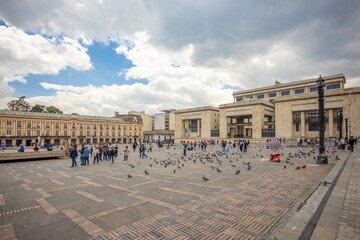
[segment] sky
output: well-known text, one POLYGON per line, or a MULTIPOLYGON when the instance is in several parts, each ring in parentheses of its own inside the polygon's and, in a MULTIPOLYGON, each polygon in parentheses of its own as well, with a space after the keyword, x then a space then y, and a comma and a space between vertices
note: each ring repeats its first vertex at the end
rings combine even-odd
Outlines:
POLYGON ((342 73, 346 76, 346 87, 360 86, 360 0, 251 1, 233 0, 199 0, 195 1, 185 0, 172 1, 160 0, 22 0, 13 1, 0 0, 0 109, 5 108, 8 101, 24 95, 30 104, 54 105, 66 113, 76 113, 90 115, 113 116, 115 111, 125 114, 130 111, 145 111, 151 115, 166 109, 180 109, 205 106, 213 106, 233 102, 232 93, 240 90, 273 85, 275 81, 288 82, 342 73))

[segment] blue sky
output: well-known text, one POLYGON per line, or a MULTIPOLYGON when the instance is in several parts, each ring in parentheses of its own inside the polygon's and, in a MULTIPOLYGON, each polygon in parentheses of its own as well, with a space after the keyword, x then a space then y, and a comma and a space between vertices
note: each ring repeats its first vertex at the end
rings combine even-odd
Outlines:
POLYGON ((125 0, 120 2, 115 0, 74 1, 62 0, 52 1, 32 0, 7 1, 0 0, 0 108, 5 108, 8 101, 24 95, 31 104, 55 105, 66 113, 92 114, 110 116, 116 111, 123 113, 134 110, 153 114, 165 109, 179 109, 206 106, 216 106, 233 101, 233 91, 273 85, 275 81, 288 82, 317 77, 320 73, 324 76, 341 73, 345 75, 348 87, 360 86, 360 54, 359 23, 360 2, 356 0, 340 1, 311 0, 286 2, 277 0, 271 1, 230 0, 209 2, 181 0, 174 3, 169 1, 125 0))

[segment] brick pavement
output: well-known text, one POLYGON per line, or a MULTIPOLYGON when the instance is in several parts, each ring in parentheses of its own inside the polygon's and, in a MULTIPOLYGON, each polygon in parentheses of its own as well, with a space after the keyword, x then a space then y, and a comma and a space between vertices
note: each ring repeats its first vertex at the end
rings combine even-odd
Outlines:
MULTIPOLYGON (((124 163, 117 158, 114 165, 107 161, 85 167, 69 168, 71 160, 48 160, 2 164, 0 170, 0 192, 4 200, 0 199, 2 216, 0 225, 12 225, 19 239, 47 239, 43 236, 63 229, 61 233, 53 235, 53 239, 75 238, 80 239, 233 239, 256 239, 283 215, 303 193, 324 173, 329 171, 332 164, 295 170, 296 165, 315 163, 312 154, 291 158, 295 165, 289 165, 284 169, 284 163, 274 163, 261 160, 261 155, 270 156, 271 151, 253 144, 248 153, 241 156, 238 152, 232 159, 214 155, 220 148, 212 146, 207 150, 211 154, 208 159, 195 152, 189 152, 187 158, 181 159, 181 148, 161 149, 148 154, 149 158, 140 160, 137 152, 131 153, 129 163, 124 163), (251 161, 252 171, 246 171, 247 167, 242 161, 251 161), (218 172, 209 166, 219 167, 223 172, 218 172), (202 176, 209 178, 208 182, 202 181, 202 176), (169 164, 163 164, 170 159, 175 161, 169 164), (240 175, 234 175, 237 169, 241 170, 240 175), (144 174, 145 168, 150 174, 144 174), (126 176, 132 174, 131 180, 126 176)), ((298 148, 286 148, 285 154, 299 152, 298 148)), ((304 148, 300 150, 307 154, 311 149, 304 148)))

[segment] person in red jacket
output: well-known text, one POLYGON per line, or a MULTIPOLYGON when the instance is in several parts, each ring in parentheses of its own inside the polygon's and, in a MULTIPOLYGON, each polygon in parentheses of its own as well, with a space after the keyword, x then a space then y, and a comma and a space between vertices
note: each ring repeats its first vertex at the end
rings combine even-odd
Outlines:
POLYGON ((99 156, 101 162, 102 160, 102 146, 100 145, 98 149, 99 151, 99 156))

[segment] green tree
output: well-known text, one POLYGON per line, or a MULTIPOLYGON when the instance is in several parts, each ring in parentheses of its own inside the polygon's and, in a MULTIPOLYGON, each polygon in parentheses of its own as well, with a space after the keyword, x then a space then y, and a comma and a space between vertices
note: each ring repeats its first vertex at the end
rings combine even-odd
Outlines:
POLYGON ((47 109, 45 110, 49 113, 52 113, 63 114, 63 111, 62 111, 58 108, 54 106, 49 106, 45 108, 47 109))
POLYGON ((23 111, 27 112, 30 111, 31 107, 31 105, 25 100, 25 96, 22 96, 17 99, 18 100, 13 100, 7 103, 9 110, 16 111, 23 111))
POLYGON ((45 105, 35 104, 37 105, 34 105, 30 111, 33 112, 38 112, 42 113, 46 112, 45 107, 45 105))

